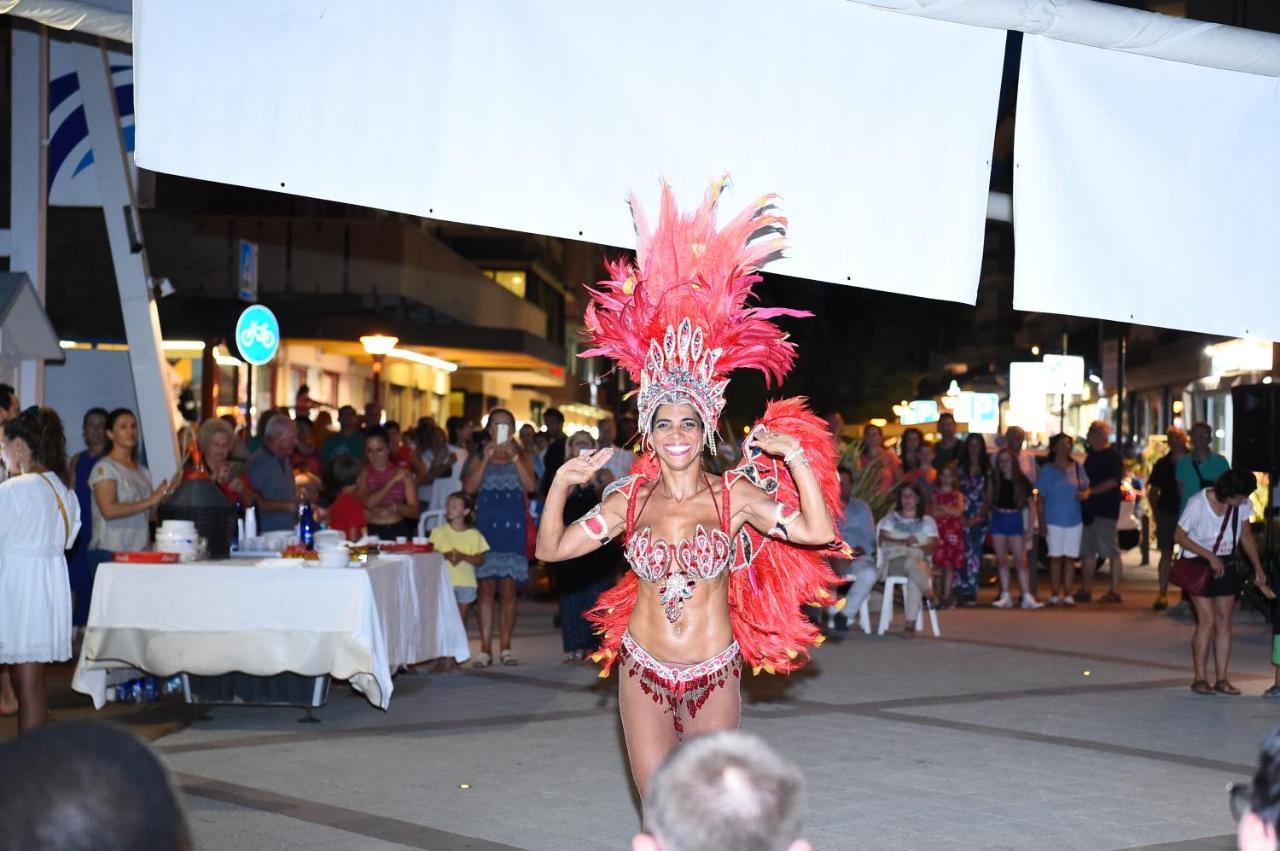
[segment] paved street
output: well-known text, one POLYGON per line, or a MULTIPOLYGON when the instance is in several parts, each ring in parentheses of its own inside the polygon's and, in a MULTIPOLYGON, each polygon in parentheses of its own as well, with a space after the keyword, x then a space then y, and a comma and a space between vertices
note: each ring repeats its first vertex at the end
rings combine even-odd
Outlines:
MULTIPOLYGON (((804 766, 811 785, 806 833, 817 849, 1062 848, 1234 848, 1224 785, 1248 777, 1262 736, 1280 719, 1280 706, 1258 697, 1271 680, 1269 630, 1255 614, 1239 614, 1233 679, 1246 694, 1240 698, 1194 696, 1188 689, 1190 617, 1151 612, 1152 574, 1131 569, 1123 606, 1029 612, 986 609, 942 612, 942 639, 851 636, 820 648, 814 665, 792 679, 748 678, 743 728, 762 735, 804 766)), ((156 741, 183 786, 200 849, 590 849, 626 847, 638 821, 621 750, 612 683, 596 679, 593 669, 562 666, 549 606, 523 605, 518 668, 400 676, 389 712, 382 713, 337 687, 319 725, 299 725, 296 710, 226 708, 156 741)))

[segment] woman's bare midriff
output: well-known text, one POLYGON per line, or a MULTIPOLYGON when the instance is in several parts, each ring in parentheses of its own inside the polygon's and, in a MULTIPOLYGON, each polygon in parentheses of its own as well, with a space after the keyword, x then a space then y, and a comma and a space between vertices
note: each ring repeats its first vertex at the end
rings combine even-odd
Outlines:
POLYGON ((733 638, 728 609, 727 594, 729 577, 727 572, 712 580, 699 580, 693 595, 686 603, 680 619, 674 623, 668 623, 658 591, 659 585, 641 580, 636 604, 629 621, 628 630, 634 639, 659 661, 692 665, 714 656, 732 643, 733 638))

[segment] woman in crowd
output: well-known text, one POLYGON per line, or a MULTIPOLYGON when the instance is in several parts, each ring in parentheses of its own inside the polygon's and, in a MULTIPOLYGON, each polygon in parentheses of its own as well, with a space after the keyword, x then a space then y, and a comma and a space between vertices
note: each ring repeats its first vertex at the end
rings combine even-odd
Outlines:
POLYGON ((421 458, 425 468, 424 484, 420 489, 420 497, 425 496, 427 508, 438 511, 445 510, 448 497, 461 488, 461 472, 467 453, 449 438, 443 429, 432 426, 427 435, 427 442, 423 444, 421 458))
POLYGON ((532 460, 535 473, 540 482, 544 474, 544 454, 546 447, 545 439, 541 440, 537 431, 530 423, 526 423, 519 428, 519 440, 522 448, 532 460))
POLYGON ((902 472, 905 478, 909 478, 920 466, 918 453, 923 443, 923 434, 918 428, 910 427, 905 429, 901 436, 898 449, 902 472))
POLYGON ((932 557, 939 544, 938 529, 933 518, 927 514, 923 496, 918 486, 909 482, 900 487, 895 508, 878 523, 878 542, 883 574, 890 576, 904 576, 909 580, 904 590, 904 606, 905 624, 902 637, 913 638, 915 634, 915 622, 920 610, 922 599, 931 601, 935 598, 932 586, 932 557))
POLYGON ((1190 689, 1198 694, 1240 695, 1240 691, 1229 682, 1228 675, 1232 638, 1232 609, 1242 589, 1241 575, 1236 566, 1241 550, 1253 569, 1255 583, 1266 595, 1270 592, 1249 522, 1248 497, 1257 489, 1257 479, 1252 472, 1235 468, 1224 473, 1210 486, 1192 496, 1180 516, 1175 538, 1184 558, 1197 558, 1211 574, 1202 594, 1190 595, 1197 617, 1192 643, 1194 680, 1190 689), (1207 675, 1208 656, 1211 644, 1214 651, 1216 681, 1211 687, 1207 675))
POLYGON ((247 507, 256 500, 256 494, 249 481, 244 465, 232 460, 231 455, 235 438, 234 429, 221 418, 211 418, 202 423, 198 431, 197 444, 205 467, 210 477, 219 487, 230 502, 240 502, 247 507))
POLYGON ((986 538, 989 527, 993 496, 991 469, 986 444, 982 435, 973 432, 966 437, 958 467, 960 488, 965 500, 964 520, 965 534, 965 554, 963 568, 957 572, 954 582, 954 592, 957 605, 965 607, 977 606, 977 586, 986 538))
MULTIPOLYGON (((598 648, 598 638, 585 614, 599 596, 613 584, 617 577, 617 568, 621 560, 621 548, 616 541, 586 554, 550 565, 556 576, 556 587, 559 593, 559 611, 565 664, 581 662, 598 648)), ((612 474, 602 467, 590 481, 572 486, 565 501, 563 520, 566 526, 577 521, 599 503, 605 487, 613 480, 612 474)), ((568 439, 566 459, 593 455, 597 444, 587 431, 578 431, 568 439)))
POLYGON ((476 496, 477 528, 491 547, 483 565, 477 568, 478 608, 481 631, 481 650, 473 663, 476 668, 492 665, 495 597, 499 604, 499 661, 508 666, 518 664, 510 646, 516 621, 516 585, 528 582, 527 528, 528 518, 526 494, 537 489, 538 483, 530 456, 517 441, 514 416, 507 409, 497 408, 490 412, 486 425, 489 439, 479 455, 470 459, 464 475, 464 490, 476 496))
POLYGON ((391 463, 389 442, 385 430, 377 426, 366 430, 364 442, 365 466, 358 480, 356 492, 366 511, 368 534, 384 540, 394 540, 398 537, 411 537, 416 535, 416 521, 420 512, 416 484, 413 474, 391 463))
POLYGON ((1074 441, 1070 435, 1059 433, 1049 440, 1050 459, 1040 470, 1036 486, 1040 496, 1037 501, 1039 534, 1045 538, 1050 568, 1051 594, 1049 605, 1073 606, 1072 587, 1075 560, 1079 557, 1083 526, 1082 502, 1089 496, 1088 480, 1083 467, 1071 457, 1074 441))
MULTIPOLYGON (((86 448, 72 457, 69 466, 70 477, 79 507, 79 515, 82 519, 91 516, 92 495, 89 483, 89 476, 97 462, 107 452, 106 421, 108 411, 96 406, 85 413, 82 423, 82 433, 86 448)), ((89 548, 91 540, 91 528, 82 522, 72 550, 68 557, 73 609, 73 626, 82 627, 86 624, 90 599, 89 564, 89 548)))
POLYGON ((1010 592, 1010 558, 1016 568, 1021 594, 1021 608, 1031 610, 1043 607, 1031 594, 1024 535, 1023 512, 1030 504, 1032 487, 1011 452, 1007 449, 999 451, 993 466, 993 510, 990 528, 1002 593, 991 605, 998 608, 1011 608, 1013 604, 1010 592))
MULTIPOLYGON (((390 461, 393 465, 409 472, 418 486, 426 481, 427 470, 418 451, 405 439, 397 422, 393 420, 388 420, 383 427, 387 437, 390 461)), ((438 431, 433 424, 430 430, 438 431)))
POLYGON ((58 416, 50 409, 33 407, 5 420, 0 431, 0 458, 11 475, 0 487, 0 664, 9 666, 17 697, 19 732, 30 732, 44 723, 47 712, 44 684, 44 664, 71 659, 72 603, 64 552, 71 547, 80 527, 79 504, 68 485, 64 430, 58 416))
POLYGON ((145 550, 149 543, 152 512, 177 486, 178 478, 153 486, 149 471, 139 463, 139 429, 136 417, 129 409, 119 408, 109 414, 106 421, 108 451, 93 468, 89 479, 93 493, 92 518, 93 533, 90 548, 90 587, 99 562, 110 560, 114 552, 145 550))
POLYGON ((898 456, 885 448, 882 428, 869 423, 863 430, 862 438, 863 446, 858 466, 860 469, 877 463, 877 493, 887 493, 902 480, 902 464, 898 456))

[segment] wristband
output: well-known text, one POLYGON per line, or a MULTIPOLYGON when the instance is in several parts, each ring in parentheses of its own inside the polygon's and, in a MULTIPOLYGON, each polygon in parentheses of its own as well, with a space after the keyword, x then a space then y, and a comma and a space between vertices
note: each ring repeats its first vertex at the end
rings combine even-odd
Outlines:
POLYGON ((795 459, 799 458, 806 461, 804 449, 802 446, 786 454, 783 459, 785 464, 790 465, 795 459))

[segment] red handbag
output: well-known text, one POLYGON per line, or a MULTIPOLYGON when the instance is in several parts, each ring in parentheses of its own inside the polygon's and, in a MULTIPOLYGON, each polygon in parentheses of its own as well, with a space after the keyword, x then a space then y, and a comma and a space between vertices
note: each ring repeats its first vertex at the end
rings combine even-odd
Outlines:
MULTIPOLYGON (((1184 556, 1174 562, 1170 576, 1171 583, 1193 596, 1204 596, 1208 584, 1212 576, 1212 570, 1207 559, 1197 556, 1188 557, 1184 556)), ((1234 507, 1224 515, 1223 522, 1212 551, 1216 554, 1228 525, 1234 525, 1238 509, 1234 507)))

